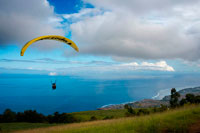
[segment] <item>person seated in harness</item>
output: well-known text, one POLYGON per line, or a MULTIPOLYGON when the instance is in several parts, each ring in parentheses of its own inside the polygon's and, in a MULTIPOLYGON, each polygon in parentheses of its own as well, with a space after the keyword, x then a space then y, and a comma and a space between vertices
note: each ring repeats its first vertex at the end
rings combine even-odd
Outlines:
POLYGON ((54 82, 53 84, 51 80, 52 85, 52 89, 55 90, 56 88, 56 80, 55 83, 54 82))

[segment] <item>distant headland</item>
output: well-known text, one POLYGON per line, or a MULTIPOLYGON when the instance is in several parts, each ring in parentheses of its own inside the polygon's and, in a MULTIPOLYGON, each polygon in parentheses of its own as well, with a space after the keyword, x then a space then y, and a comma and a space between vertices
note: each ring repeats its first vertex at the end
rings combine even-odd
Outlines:
MULTIPOLYGON (((164 105, 169 106, 170 96, 171 95, 166 95, 168 96, 164 96, 161 100, 147 99, 145 99, 138 101, 126 103, 120 104, 110 104, 112 105, 103 106, 100 108, 98 108, 98 110, 102 110, 119 109, 124 109, 124 105, 127 104, 133 108, 143 108, 156 107, 160 107, 162 103, 163 106, 164 105)), ((181 97, 180 95, 179 101, 180 100, 186 97, 184 96, 189 93, 192 94, 196 95, 200 95, 200 87, 194 87, 192 88, 187 88, 179 90, 178 93, 180 93, 181 97)))

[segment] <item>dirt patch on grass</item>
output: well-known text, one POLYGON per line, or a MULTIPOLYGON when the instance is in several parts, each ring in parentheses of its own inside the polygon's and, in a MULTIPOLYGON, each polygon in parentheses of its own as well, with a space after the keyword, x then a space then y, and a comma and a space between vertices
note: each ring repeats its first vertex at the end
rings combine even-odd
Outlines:
POLYGON ((198 121, 189 127, 189 133, 200 133, 200 120, 198 121))

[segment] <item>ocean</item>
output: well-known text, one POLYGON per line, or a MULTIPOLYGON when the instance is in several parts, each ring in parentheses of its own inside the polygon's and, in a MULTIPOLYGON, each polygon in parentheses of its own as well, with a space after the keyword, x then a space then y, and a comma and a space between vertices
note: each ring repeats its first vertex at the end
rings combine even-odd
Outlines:
POLYGON ((4 110, 8 108, 16 112, 21 112, 25 110, 35 110, 40 113, 47 115, 56 112, 75 112, 91 110, 96 110, 96 109, 109 104, 117 104, 140 100, 150 98, 155 98, 160 99, 165 95, 170 94, 170 89, 173 88, 182 89, 187 87, 191 87, 200 86, 200 75, 180 74, 175 74, 160 76, 154 76, 147 78, 141 77, 129 79, 89 79, 83 77, 67 76, 58 76, 36 75, 12 74, 0 74, 0 113, 3 113, 4 110), (51 81, 56 81, 57 85, 57 90, 52 90, 51 85, 51 81))

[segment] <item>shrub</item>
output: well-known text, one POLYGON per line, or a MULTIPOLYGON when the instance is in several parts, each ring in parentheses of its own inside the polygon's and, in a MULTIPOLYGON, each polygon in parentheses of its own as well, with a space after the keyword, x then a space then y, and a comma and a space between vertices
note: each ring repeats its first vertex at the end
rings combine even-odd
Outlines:
POLYGON ((162 104, 161 103, 160 112, 166 111, 167 110, 167 106, 162 104))
POLYGON ((93 121, 98 119, 94 116, 91 116, 90 121, 93 121))
POLYGON ((135 115, 136 115, 136 111, 130 106, 127 104, 123 107, 126 109, 127 109, 128 113, 126 113, 126 116, 135 115))
POLYGON ((137 115, 146 115, 150 114, 150 111, 147 109, 139 109, 137 113, 137 115))
POLYGON ((195 103, 195 98, 194 94, 186 94, 186 100, 191 103, 195 103))
POLYGON ((102 119, 104 120, 115 118, 112 116, 107 116, 102 119))

